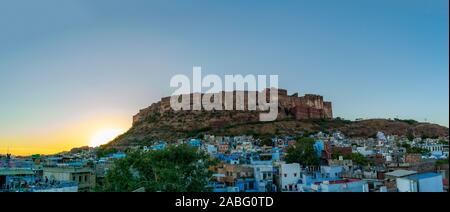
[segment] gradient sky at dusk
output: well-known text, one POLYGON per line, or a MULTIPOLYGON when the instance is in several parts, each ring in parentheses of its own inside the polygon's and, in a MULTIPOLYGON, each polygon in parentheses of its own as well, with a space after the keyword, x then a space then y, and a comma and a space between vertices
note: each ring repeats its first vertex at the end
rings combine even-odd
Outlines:
POLYGON ((279 74, 280 86, 292 92, 321 94, 333 103, 335 115, 349 119, 362 118, 410 118, 449 126, 449 1, 445 0, 289 0, 278 1, 258 0, 76 0, 0 0, 0 155, 8 148, 16 154, 49 153, 87 144, 90 137, 99 129, 114 128, 127 129, 131 124, 131 116, 160 98, 171 94, 169 79, 176 74, 192 74, 192 66, 202 66, 204 74, 279 74))

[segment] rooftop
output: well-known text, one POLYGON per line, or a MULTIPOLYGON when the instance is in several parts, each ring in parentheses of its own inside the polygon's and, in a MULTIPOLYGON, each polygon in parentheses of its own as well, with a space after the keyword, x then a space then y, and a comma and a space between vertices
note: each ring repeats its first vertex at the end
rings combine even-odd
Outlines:
POLYGON ((32 169, 22 168, 0 168, 0 176, 18 175, 33 175, 34 173, 32 169))
POLYGON ((340 180, 326 181, 313 183, 317 185, 324 183, 322 184, 332 184, 330 185, 337 184, 345 184, 355 182, 359 182, 363 180, 357 179, 342 179, 344 180, 340 180))
POLYGON ((417 180, 430 178, 434 177, 442 175, 441 174, 431 172, 425 173, 424 173, 412 175, 405 178, 412 180, 417 180))
POLYGON ((396 177, 403 177, 415 174, 417 173, 416 171, 404 170, 397 170, 390 172, 384 174, 386 175, 396 177))

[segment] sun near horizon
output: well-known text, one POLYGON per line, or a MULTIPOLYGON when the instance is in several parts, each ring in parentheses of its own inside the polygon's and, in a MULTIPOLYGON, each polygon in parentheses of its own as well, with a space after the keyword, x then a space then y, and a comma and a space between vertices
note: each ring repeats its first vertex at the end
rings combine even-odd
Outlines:
POLYGON ((104 129, 100 130, 97 132, 92 136, 90 141, 89 144, 90 147, 98 147, 102 145, 106 144, 111 141, 118 137, 120 135, 124 133, 126 131, 123 129, 114 128, 110 128, 108 129, 104 129))
POLYGON ((130 114, 97 114, 82 119, 74 120, 69 120, 65 122, 61 122, 49 129, 38 127, 23 129, 19 132, 12 132, 8 135, 4 134, 0 136, 0 155, 4 155, 8 153, 18 156, 29 156, 35 154, 51 155, 70 150, 73 148, 85 146, 93 147, 97 147, 107 143, 113 140, 118 136, 126 132, 131 127, 130 114))

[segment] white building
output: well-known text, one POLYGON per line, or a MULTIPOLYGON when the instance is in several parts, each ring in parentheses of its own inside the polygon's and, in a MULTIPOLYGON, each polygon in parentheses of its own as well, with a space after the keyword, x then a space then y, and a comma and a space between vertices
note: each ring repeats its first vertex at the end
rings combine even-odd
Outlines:
POLYGON ((369 150, 367 147, 357 147, 356 150, 356 152, 361 154, 366 157, 374 154, 374 151, 373 150, 369 150))
POLYGON ((257 163, 260 161, 255 161, 252 165, 254 168, 254 173, 256 185, 258 192, 268 192, 273 191, 272 184, 273 186, 273 166, 270 162, 270 164, 264 163, 257 163))
POLYGON ((416 174, 401 178, 397 178, 396 182, 397 184, 397 188, 399 192, 443 192, 443 179, 441 174, 429 172, 429 173, 416 174))
POLYGON ((442 152, 447 148, 448 151, 448 145, 440 144, 425 144, 427 145, 423 145, 419 147, 429 150, 431 152, 436 152, 434 151, 438 152, 436 151, 442 152))
POLYGON ((300 164, 296 163, 292 163, 294 164, 281 164, 280 171, 279 181, 281 189, 281 191, 298 191, 298 187, 297 185, 301 177, 301 171, 300 164))

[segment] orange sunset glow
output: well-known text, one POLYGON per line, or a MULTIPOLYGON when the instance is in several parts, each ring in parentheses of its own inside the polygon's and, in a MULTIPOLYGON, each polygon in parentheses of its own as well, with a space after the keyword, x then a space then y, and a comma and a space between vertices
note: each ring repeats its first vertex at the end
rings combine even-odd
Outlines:
POLYGON ((0 154, 11 153, 15 155, 26 156, 34 154, 53 154, 64 151, 67 151, 75 147, 80 147, 84 146, 97 147, 110 141, 127 130, 131 124, 129 118, 125 116, 123 117, 100 117, 89 119, 80 120, 77 122, 65 124, 62 126, 53 127, 52 129, 32 130, 27 131, 19 136, 0 136, 1 143, 0 148, 0 154))

